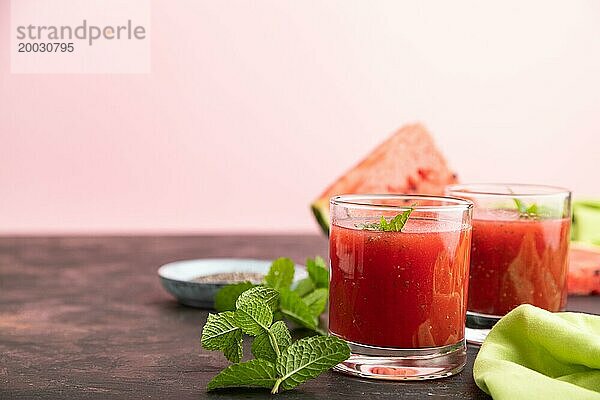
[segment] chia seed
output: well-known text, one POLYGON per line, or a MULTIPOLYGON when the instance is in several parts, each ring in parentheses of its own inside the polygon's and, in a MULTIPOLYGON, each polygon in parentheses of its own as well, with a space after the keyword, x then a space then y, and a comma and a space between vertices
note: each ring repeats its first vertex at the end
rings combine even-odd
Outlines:
POLYGON ((265 275, 259 273, 249 272, 232 272, 228 273, 221 273, 206 275, 198 276, 190 281, 198 283, 217 284, 222 284, 239 283, 248 281, 255 284, 261 283, 265 275))

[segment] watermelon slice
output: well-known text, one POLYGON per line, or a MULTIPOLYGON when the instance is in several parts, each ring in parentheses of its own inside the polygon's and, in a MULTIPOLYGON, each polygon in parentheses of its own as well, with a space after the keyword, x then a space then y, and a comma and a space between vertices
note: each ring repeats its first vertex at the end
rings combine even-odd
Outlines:
POLYGON ((569 255, 569 266, 567 287, 569 295, 596 295, 600 294, 600 247, 587 244, 577 243, 572 242, 569 255))
POLYGON ((332 196, 343 194, 375 194, 398 193, 407 194, 414 193, 439 195, 443 194, 445 185, 457 183, 457 175, 449 169, 445 159, 436 146, 432 137, 421 124, 403 126, 389 138, 378 146, 360 162, 326 189, 319 198, 312 203, 311 207, 317 221, 325 233, 329 233, 329 201, 332 196))

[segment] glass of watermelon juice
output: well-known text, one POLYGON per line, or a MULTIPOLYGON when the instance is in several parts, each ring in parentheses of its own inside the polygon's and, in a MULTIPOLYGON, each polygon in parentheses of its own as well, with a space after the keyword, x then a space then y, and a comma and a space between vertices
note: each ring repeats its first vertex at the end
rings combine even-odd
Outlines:
POLYGON ((472 203, 466 200, 444 197, 409 195, 344 195, 331 198, 330 266, 329 332, 349 343, 352 354, 348 360, 336 366, 336 370, 361 377, 392 380, 418 380, 441 378, 461 371, 466 361, 465 324, 471 232, 472 203))
POLYGON ((552 311, 559 311, 565 308, 567 292, 566 286, 571 219, 571 193, 566 189, 540 185, 508 184, 468 184, 447 186, 446 194, 471 200, 474 204, 471 260, 467 318, 467 338, 469 342, 480 343, 485 337, 490 327, 501 317, 519 305, 526 303, 552 311))

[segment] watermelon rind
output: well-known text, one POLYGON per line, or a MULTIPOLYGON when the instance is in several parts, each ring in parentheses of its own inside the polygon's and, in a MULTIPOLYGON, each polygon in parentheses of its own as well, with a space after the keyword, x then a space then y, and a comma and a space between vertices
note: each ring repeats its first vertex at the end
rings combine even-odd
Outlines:
POLYGON ((322 230, 325 235, 329 235, 330 225, 330 221, 329 202, 320 199, 311 204, 311 209, 318 223, 322 230))

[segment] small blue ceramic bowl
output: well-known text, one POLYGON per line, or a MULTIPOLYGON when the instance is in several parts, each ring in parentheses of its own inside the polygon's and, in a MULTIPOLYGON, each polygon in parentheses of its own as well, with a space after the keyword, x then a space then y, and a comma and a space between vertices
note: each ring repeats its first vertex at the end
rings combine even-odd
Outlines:
MULTIPOLYGON (((248 259, 217 258, 213 259, 202 259, 178 261, 163 265, 157 270, 163 287, 181 303, 189 306, 203 308, 213 308, 215 294, 226 284, 215 284, 194 282, 193 279, 206 275, 235 272, 248 272, 266 275, 272 262, 264 260, 248 259)), ((304 266, 296 265, 294 280, 296 282, 308 276, 304 266)))

